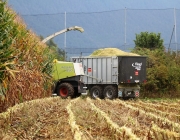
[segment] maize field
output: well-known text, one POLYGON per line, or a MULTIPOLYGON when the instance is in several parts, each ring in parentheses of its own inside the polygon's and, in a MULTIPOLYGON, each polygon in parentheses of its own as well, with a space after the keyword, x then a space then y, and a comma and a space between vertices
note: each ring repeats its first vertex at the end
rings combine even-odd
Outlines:
POLYGON ((73 140, 71 139, 80 140, 152 140, 180 140, 180 111, 179 106, 180 100, 159 100, 161 101, 153 100, 130 100, 126 101, 118 99, 114 100, 102 100, 98 99, 94 100, 87 97, 88 98, 62 99, 59 97, 51 97, 49 98, 39 99, 26 102, 18 104, 13 107, 9 108, 6 112, 0 114, 0 139, 44 139, 48 140, 52 139, 73 140))
POLYGON ((50 76, 52 69, 52 62, 55 57, 55 50, 50 49, 46 44, 42 43, 40 38, 32 31, 27 29, 26 25, 23 21, 21 17, 17 14, 9 7, 8 7, 4 1, 0 1, 0 22, 1 20, 0 29, 1 34, 0 41, 0 100, 0 112, 4 112, 9 107, 22 102, 39 98, 50 97, 51 93, 52 78, 50 76))

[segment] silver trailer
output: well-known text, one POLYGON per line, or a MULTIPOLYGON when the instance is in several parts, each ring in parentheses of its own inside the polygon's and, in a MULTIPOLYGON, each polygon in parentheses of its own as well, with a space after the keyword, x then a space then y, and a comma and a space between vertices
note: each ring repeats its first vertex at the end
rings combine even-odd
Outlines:
POLYGON ((85 83, 87 87, 92 98, 104 98, 113 99, 118 97, 127 98, 132 98, 139 97, 140 86, 138 85, 141 83, 146 82, 146 57, 140 56, 108 56, 106 57, 73 57, 70 59, 74 62, 81 62, 83 66, 85 75, 83 80, 85 83))

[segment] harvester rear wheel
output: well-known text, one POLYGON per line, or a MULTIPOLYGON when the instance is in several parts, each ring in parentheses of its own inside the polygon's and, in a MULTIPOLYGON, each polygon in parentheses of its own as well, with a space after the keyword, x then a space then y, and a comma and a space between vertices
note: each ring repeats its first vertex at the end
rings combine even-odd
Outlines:
POLYGON ((103 90, 101 86, 96 86, 98 85, 94 86, 90 89, 90 94, 91 98, 95 99, 98 98, 102 99, 103 97, 103 90))
POLYGON ((117 88, 115 86, 109 85, 107 86, 106 86, 103 93, 105 98, 113 100, 111 99, 114 99, 118 97, 118 95, 117 88))
POLYGON ((69 96, 73 97, 74 93, 74 89, 72 85, 69 83, 63 83, 61 84, 60 84, 58 88, 57 95, 61 96, 63 99, 67 98, 69 96))

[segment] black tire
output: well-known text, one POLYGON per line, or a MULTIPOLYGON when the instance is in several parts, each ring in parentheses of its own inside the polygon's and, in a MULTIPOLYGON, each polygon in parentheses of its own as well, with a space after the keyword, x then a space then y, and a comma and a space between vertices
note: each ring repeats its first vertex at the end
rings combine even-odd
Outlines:
POLYGON ((109 85, 105 87, 103 94, 106 99, 112 99, 110 100, 117 98, 118 96, 117 88, 115 86, 109 85))
POLYGON ((63 97, 61 98, 65 99, 69 96, 73 97, 74 95, 74 90, 73 86, 69 83, 63 83, 58 86, 57 95, 63 97))
POLYGON ((90 94, 91 98, 95 99, 98 98, 102 99, 103 97, 103 90, 101 86, 93 86, 90 90, 90 94))

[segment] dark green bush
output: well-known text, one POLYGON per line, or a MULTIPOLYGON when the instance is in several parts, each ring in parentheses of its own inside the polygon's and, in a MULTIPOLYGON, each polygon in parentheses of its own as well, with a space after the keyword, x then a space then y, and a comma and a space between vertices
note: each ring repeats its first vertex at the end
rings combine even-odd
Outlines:
POLYGON ((174 53, 171 53, 163 51, 161 48, 152 50, 146 48, 142 48, 136 47, 133 51, 133 52, 138 54, 147 56, 147 83, 143 84, 142 87, 144 93, 156 93, 157 97, 160 94, 171 94, 173 97, 173 93, 176 97, 178 92, 180 92, 179 89, 180 73, 180 69, 179 56, 174 55, 174 53))
POLYGON ((135 48, 131 51, 133 52, 142 55, 147 56, 147 83, 142 85, 143 92, 144 92, 146 96, 146 93, 155 94, 156 97, 160 95, 170 94, 172 96, 180 96, 180 90, 179 86, 180 76, 180 57, 179 53, 172 52, 168 52, 164 51, 163 40, 160 33, 156 34, 156 33, 141 32, 140 34, 136 34, 136 39, 134 40, 135 44, 135 48))

